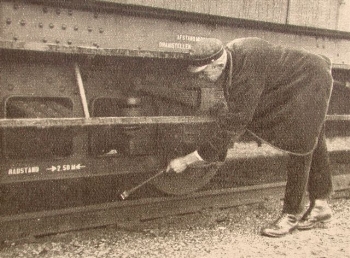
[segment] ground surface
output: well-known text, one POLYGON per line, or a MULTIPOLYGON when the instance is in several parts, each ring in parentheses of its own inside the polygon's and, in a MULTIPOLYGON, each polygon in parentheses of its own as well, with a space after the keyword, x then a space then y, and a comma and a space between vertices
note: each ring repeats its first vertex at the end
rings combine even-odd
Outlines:
POLYGON ((220 210, 205 210, 199 213, 164 218, 135 224, 114 226, 77 232, 72 232, 16 242, 9 242, 0 252, 0 257, 121 257, 214 257, 323 257, 350 257, 350 199, 346 198, 348 192, 343 199, 331 199, 331 205, 335 213, 333 225, 327 228, 319 228, 308 231, 295 231, 291 234, 282 238, 269 238, 260 236, 259 232, 261 226, 275 219, 282 206, 281 201, 272 198, 263 203, 220 210))

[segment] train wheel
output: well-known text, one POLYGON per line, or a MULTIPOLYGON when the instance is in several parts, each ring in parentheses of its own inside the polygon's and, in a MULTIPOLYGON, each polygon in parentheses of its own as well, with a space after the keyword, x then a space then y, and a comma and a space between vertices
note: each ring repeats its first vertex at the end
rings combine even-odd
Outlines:
MULTIPOLYGON (((189 167, 181 173, 165 173, 158 177, 153 180, 152 183, 157 189, 167 194, 176 195, 182 195, 186 194, 191 193, 205 186, 215 175, 221 164, 222 163, 198 163, 197 165, 193 165, 189 167)), ((172 153, 168 155, 168 160, 172 160, 171 159, 188 153, 188 146, 183 144, 177 147, 172 153)))

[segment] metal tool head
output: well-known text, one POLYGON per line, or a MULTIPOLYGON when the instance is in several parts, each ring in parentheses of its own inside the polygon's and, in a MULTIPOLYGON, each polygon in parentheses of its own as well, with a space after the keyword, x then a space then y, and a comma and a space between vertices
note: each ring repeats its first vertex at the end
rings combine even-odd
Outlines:
POLYGON ((129 193, 126 191, 124 191, 121 195, 120 193, 120 197, 123 201, 124 200, 129 196, 129 193))

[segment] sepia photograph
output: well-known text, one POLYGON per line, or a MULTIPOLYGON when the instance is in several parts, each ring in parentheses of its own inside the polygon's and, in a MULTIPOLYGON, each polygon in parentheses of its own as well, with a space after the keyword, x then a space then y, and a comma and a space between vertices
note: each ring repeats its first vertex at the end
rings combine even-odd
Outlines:
POLYGON ((336 258, 350 258, 350 83, 350 0, 17 0, 0 0, 0 258, 96 258, 264 258, 293 257, 336 258))

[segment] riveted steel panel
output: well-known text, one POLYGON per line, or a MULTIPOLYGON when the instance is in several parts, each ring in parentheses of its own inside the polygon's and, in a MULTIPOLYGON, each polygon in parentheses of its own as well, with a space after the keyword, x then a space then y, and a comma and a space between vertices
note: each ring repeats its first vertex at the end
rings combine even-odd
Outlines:
POLYGON ((311 1, 297 0, 290 0, 288 19, 288 24, 319 28, 322 28, 336 30, 338 22, 338 16, 340 4, 340 0, 315 0, 311 1))
POLYGON ((157 31, 156 20, 144 20, 136 19, 131 16, 119 16, 106 13, 98 13, 87 11, 73 10, 65 8, 48 7, 39 5, 27 4, 17 4, 17 9, 13 3, 3 2, 1 5, 3 15, 2 17, 2 24, 6 24, 3 28, 1 37, 5 40, 10 40, 30 42, 40 42, 50 44, 91 47, 96 48, 142 49, 155 50, 157 46, 156 42, 150 41, 151 37, 147 37, 147 34, 158 34, 160 38, 161 31, 166 31, 166 26, 162 26, 157 31), (147 30, 151 25, 155 29, 151 31, 147 30))
POLYGON ((238 18, 255 20, 268 22, 279 23, 285 23, 286 19, 287 9, 287 0, 283 0, 279 1, 271 0, 264 1, 258 0, 251 1, 243 0, 237 0, 233 1, 219 1, 218 5, 225 5, 225 3, 230 2, 231 6, 230 8, 231 12, 229 14, 230 17, 238 18))
POLYGON ((212 0, 154 0, 147 1, 139 0, 101 0, 95 2, 121 4, 150 7, 194 13, 199 14, 206 14, 234 18, 244 19, 281 24, 287 24, 342 31, 350 31, 350 20, 348 16, 350 9, 350 0, 312 0, 308 1, 298 0, 212 0))
POLYGON ((339 12, 338 27, 337 29, 341 31, 345 31, 350 32, 350 0, 341 0, 340 3, 339 12))
MULTIPOLYGON (((43 64, 37 63, 12 62, 2 60, 0 63, 0 87, 1 85, 0 96, 1 99, 6 99, 11 96, 27 96, 48 97, 69 98, 74 102, 79 103, 79 96, 76 96, 75 92, 77 89, 74 80, 73 66, 66 65, 61 63, 59 66, 57 64, 41 63, 43 64)), ((77 107, 73 110, 78 115, 80 111, 81 107, 77 107)))
MULTIPOLYGON (((301 27, 287 27, 294 30, 285 30, 282 23, 279 28, 252 26, 244 26, 239 23, 221 22, 210 22, 210 19, 204 20, 191 19, 191 16, 183 16, 180 20, 176 18, 176 13, 168 17, 164 13, 158 17, 155 13, 148 15, 147 9, 143 15, 137 15, 131 12, 121 12, 101 10, 97 13, 92 9, 76 9, 62 8, 58 9, 54 6, 46 6, 22 2, 15 4, 11 2, 0 2, 1 14, 0 48, 32 50, 38 51, 111 56, 129 56, 171 58, 186 58, 189 50, 194 42, 203 37, 215 37, 227 42, 233 39, 243 37, 260 37, 279 44, 296 47, 301 47, 313 52, 328 56, 335 65, 350 65, 350 42, 346 35, 321 34, 321 36, 315 31, 302 31, 301 27)), ((241 0, 246 6, 245 10, 251 10, 251 2, 241 0)), ((252 10, 259 10, 260 2, 252 10)), ((326 9, 323 5, 318 7, 321 10, 326 9)), ((111 1, 95 1, 99 2, 113 2, 111 1)), ((153 5, 159 4, 158 0, 153 5)))
POLYGON ((146 6, 189 12, 222 16, 226 17, 247 19, 272 22, 277 23, 285 23, 287 14, 288 0, 211 0, 152 0, 148 1, 136 0, 117 0, 113 2, 119 3, 146 6))

